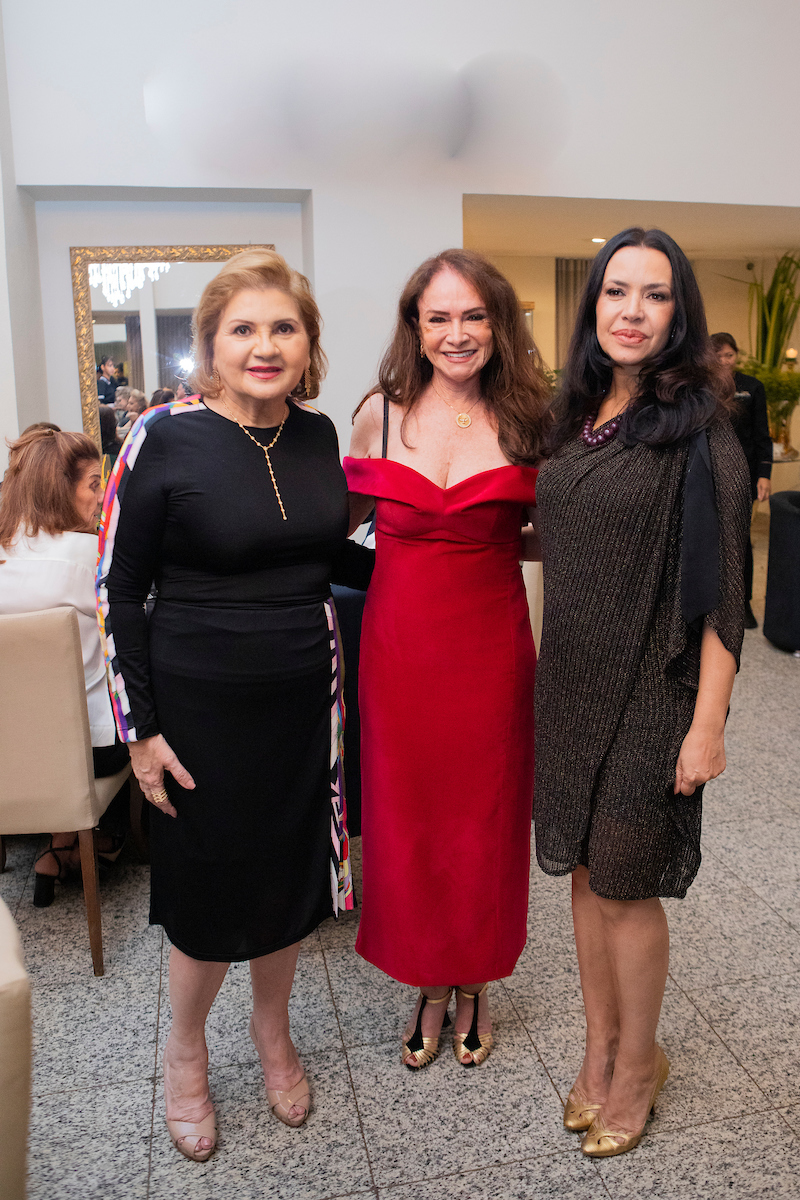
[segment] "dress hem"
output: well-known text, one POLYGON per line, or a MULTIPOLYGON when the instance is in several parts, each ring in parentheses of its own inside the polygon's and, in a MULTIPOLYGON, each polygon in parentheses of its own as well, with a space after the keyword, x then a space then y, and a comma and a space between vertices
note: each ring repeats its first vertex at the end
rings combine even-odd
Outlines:
MULTIPOLYGON (((452 978, 453 982, 450 986, 457 986, 459 982, 458 977, 461 973, 443 969, 437 978, 424 979, 418 975, 413 979, 395 973, 366 955, 356 945, 356 953, 363 959, 392 979, 408 986, 420 988, 425 987, 448 986, 447 980, 452 978)), ((519 951, 500 966, 496 964, 486 973, 477 972, 473 969, 461 976, 460 982, 488 981, 493 982, 511 976, 525 947, 525 940, 519 951)))
POLYGON ((227 956, 197 953, 190 950, 171 935, 166 925, 158 920, 151 919, 149 925, 161 925, 171 944, 187 956, 197 961, 210 962, 246 962, 279 951, 302 941, 312 933, 327 919, 334 915, 329 909, 324 915, 314 920, 301 932, 257 952, 243 956, 227 956))
MULTIPOLYGON (((623 902, 629 901, 633 902, 652 898, 685 900, 689 888, 696 877, 696 873, 683 891, 647 892, 641 895, 628 896, 622 897, 604 894, 593 887, 590 873, 589 887, 592 892, 600 898, 623 902)), ((579 866, 583 866, 587 864, 577 861, 574 866, 557 869, 546 869, 539 861, 538 864, 543 873, 551 877, 563 877, 572 874, 579 866)))

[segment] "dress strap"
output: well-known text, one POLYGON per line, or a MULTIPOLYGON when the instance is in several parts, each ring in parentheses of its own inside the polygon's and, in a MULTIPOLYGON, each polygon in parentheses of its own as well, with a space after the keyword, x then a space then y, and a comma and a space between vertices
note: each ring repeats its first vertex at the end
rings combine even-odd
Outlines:
POLYGON ((382 448, 381 457, 386 460, 387 456, 389 425, 389 401, 388 397, 384 397, 383 404, 383 420, 382 443, 382 448))

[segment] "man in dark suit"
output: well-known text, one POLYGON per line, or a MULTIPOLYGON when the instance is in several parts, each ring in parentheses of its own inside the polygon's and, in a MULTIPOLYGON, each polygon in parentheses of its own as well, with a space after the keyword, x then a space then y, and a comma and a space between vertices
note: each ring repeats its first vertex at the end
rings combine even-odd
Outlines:
MULTIPOLYGON (((712 335, 711 341, 720 363, 733 374, 736 391, 735 401, 736 407, 732 417, 733 425, 746 457, 750 473, 752 500, 765 501, 770 497, 773 448, 768 422, 765 391, 762 383, 757 379, 735 370, 739 349, 732 334, 721 332, 712 335)), ((752 610, 753 559, 752 544, 748 542, 745 565, 746 604, 745 609, 745 628, 752 629, 758 626, 752 610)))
POLYGON ((102 359, 98 369, 97 382, 99 403, 113 405, 115 396, 115 392, 118 385, 115 374, 115 365, 113 359, 109 356, 102 359))

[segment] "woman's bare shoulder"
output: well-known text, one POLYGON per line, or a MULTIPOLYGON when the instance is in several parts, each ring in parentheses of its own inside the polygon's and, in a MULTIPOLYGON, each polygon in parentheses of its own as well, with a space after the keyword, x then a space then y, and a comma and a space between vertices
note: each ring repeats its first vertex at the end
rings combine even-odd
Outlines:
MULTIPOLYGON (((353 429, 350 446, 350 457, 375 457, 375 442, 382 434, 384 398, 381 393, 375 393, 366 399, 358 410, 353 420, 353 429)), ((380 447, 376 453, 380 453, 380 447)))

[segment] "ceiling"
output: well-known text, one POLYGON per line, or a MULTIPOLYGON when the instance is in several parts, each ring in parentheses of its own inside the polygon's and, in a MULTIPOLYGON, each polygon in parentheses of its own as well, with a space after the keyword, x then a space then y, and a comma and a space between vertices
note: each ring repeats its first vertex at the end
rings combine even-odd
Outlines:
POLYGON ((463 200, 464 246, 498 256, 592 257, 599 247, 591 242, 593 237, 607 238, 632 225, 663 228, 679 243, 689 258, 742 258, 768 256, 800 249, 800 207, 762 206, 558 197, 465 194, 463 200))

